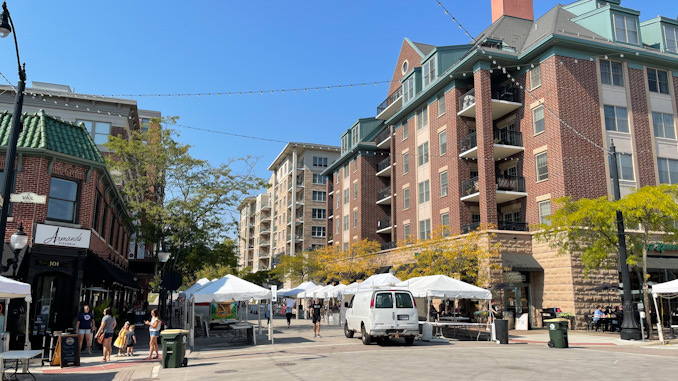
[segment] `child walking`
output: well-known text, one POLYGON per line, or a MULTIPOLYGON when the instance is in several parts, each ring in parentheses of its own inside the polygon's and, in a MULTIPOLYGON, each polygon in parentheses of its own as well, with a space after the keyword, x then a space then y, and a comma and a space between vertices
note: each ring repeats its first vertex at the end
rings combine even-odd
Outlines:
POLYGON ((128 332, 126 334, 127 356, 134 356, 133 350, 136 343, 135 329, 135 325, 130 325, 128 332))
POLYGON ((124 326, 122 328, 119 333, 119 335, 114 344, 115 347, 119 348, 119 351, 116 357, 120 357, 124 355, 124 353, 126 345, 126 335, 129 330, 130 326, 130 322, 125 322, 124 326))

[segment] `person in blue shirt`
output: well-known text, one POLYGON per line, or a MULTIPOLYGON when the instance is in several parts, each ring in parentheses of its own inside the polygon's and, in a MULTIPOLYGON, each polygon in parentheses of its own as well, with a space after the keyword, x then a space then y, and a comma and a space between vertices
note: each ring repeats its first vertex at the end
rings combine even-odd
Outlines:
POLYGON ((90 309, 88 305, 84 305, 83 310, 77 317, 76 330, 78 334, 79 344, 79 352, 82 347, 83 340, 86 339, 86 342, 89 354, 92 354, 91 349, 92 339, 91 341, 92 332, 94 331, 95 327, 94 313, 90 309))
POLYGON ((605 314, 602 310, 602 306, 599 305, 594 312, 593 317, 593 322, 597 330, 600 326, 600 318, 604 317, 606 315, 605 314))

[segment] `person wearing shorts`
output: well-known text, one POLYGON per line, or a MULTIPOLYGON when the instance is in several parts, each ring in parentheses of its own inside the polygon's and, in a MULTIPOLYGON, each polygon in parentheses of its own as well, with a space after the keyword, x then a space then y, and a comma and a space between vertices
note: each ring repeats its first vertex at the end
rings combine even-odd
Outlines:
POLYGON ((288 328, 290 328, 291 323, 291 319, 293 315, 292 311, 296 304, 294 300, 289 298, 286 298, 285 303, 286 304, 285 311, 285 315, 287 320, 288 328))
POLYGON ((76 327, 76 331, 78 335, 79 345, 79 353, 82 348, 83 339, 87 343, 88 354, 92 354, 91 350, 92 338, 92 332, 94 331, 95 325, 94 314, 90 309, 88 305, 84 305, 83 312, 79 313, 77 319, 76 327))
POLYGON ((323 307, 322 302, 316 297, 311 304, 311 311, 314 333, 314 337, 321 337, 320 332, 321 311, 323 307))

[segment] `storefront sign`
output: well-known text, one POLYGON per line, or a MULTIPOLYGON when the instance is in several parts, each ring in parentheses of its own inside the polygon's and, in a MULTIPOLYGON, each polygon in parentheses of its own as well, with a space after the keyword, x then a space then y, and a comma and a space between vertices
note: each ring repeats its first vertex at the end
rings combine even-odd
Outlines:
POLYGON ((15 203, 21 203, 42 204, 46 204, 46 196, 37 194, 30 192, 25 192, 18 194, 10 194, 10 202, 15 203))
POLYGON ((89 248, 91 230, 68 228, 64 227, 40 224, 37 224, 35 234, 34 244, 81 248, 89 248))
POLYGON ((648 251, 663 253, 666 251, 678 251, 678 245, 673 244, 657 243, 650 243, 648 246, 648 251))

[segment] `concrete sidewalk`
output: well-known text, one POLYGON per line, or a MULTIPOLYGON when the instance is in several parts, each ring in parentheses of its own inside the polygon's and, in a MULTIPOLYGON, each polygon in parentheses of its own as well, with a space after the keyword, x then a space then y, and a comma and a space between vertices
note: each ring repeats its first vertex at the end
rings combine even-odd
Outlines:
MULTIPOLYGON (((660 340, 636 340, 621 340, 619 332, 600 332, 592 331, 568 330, 568 341, 570 346, 630 346, 661 346, 660 340)), ((516 343, 547 344, 550 340, 548 329, 536 329, 532 330, 526 331, 509 330, 509 343, 516 343)), ((672 349, 678 349, 678 346, 671 346, 672 349)), ((675 339, 674 344, 678 343, 675 339)))

